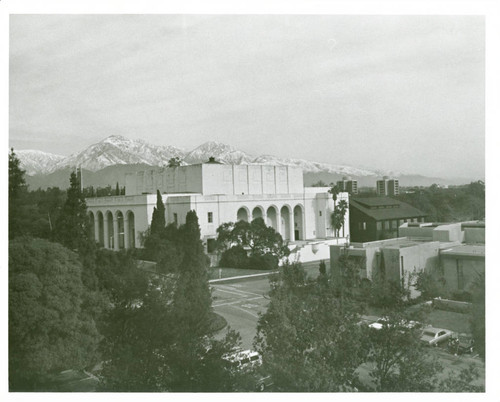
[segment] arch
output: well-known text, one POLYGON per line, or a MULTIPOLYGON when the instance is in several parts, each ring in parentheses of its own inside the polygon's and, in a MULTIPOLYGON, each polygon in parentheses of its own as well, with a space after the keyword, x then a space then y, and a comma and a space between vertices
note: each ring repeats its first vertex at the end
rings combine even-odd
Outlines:
POLYGON ((264 215, 263 208, 259 206, 256 206, 252 211, 252 221, 258 218, 264 218, 264 215))
POLYGON ((93 212, 91 210, 88 214, 89 222, 88 232, 90 239, 92 239, 95 241, 97 241, 96 237, 95 226, 95 216, 93 212))
POLYGON ((304 240, 304 227, 303 210, 304 212, 302 205, 299 204, 294 207, 293 215, 294 213, 294 236, 295 240, 304 240))
POLYGON ((126 212, 126 220, 128 224, 128 227, 126 228, 128 235, 128 244, 125 244, 126 248, 135 248, 135 216, 133 212, 129 210, 129 211, 126 212))
POLYGON ((115 214, 117 222, 117 227, 118 231, 116 235, 116 238, 118 242, 118 248, 120 249, 124 249, 125 247, 124 235, 125 231, 124 224, 124 218, 123 214, 119 209, 115 214))
MULTIPOLYGON (((114 231, 113 216, 112 212, 108 210, 105 214, 105 228, 107 228, 107 248, 113 249, 114 247, 114 239, 115 241, 114 235, 114 231)), ((106 243, 105 241, 105 245, 106 247, 106 243)))
POLYGON ((291 240, 290 223, 291 216, 290 211, 290 207, 287 205, 283 205, 280 211, 281 217, 280 227, 281 225, 281 233, 284 240, 291 240))
POLYGON ((237 221, 241 221, 242 220, 246 222, 248 222, 249 212, 248 208, 244 207, 240 207, 237 212, 237 221))
POLYGON ((97 211, 97 215, 98 229, 98 239, 96 239, 96 240, 100 246, 104 246, 104 217, 102 212, 101 211, 97 211))
POLYGON ((272 227, 277 233, 278 231, 278 223, 277 208, 274 206, 269 206, 267 210, 267 220, 266 225, 272 227))

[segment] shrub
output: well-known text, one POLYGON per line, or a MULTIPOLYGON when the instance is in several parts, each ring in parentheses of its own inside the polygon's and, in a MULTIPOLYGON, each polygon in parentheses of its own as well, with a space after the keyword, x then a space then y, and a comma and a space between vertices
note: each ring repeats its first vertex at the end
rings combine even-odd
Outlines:
POLYGON ((262 255, 252 255, 248 260, 248 265, 247 265, 249 269, 270 270, 274 270, 278 268, 279 261, 277 257, 269 253, 262 255))
POLYGON ((248 261, 247 253, 242 246, 234 246, 222 253, 222 255, 219 264, 220 267, 239 268, 247 268, 247 259, 248 261))

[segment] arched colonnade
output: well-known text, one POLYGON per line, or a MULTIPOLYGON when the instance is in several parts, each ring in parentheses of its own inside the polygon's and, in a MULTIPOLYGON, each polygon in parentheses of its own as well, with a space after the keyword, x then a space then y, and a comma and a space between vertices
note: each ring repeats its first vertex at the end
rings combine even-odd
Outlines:
POLYGON ((243 220, 248 222, 257 218, 262 218, 266 224, 266 225, 274 228, 276 232, 280 233, 284 240, 305 240, 304 207, 300 204, 293 206, 286 204, 280 207, 273 205, 269 206, 267 209, 261 206, 257 206, 252 209, 242 205, 238 210, 236 216, 237 221, 243 220))
POLYGON ((124 213, 120 210, 116 210, 114 213, 108 210, 104 211, 99 210, 95 212, 89 212, 90 226, 90 234, 96 242, 105 248, 112 249, 117 251, 123 249, 135 248, 136 231, 135 230, 135 217, 133 212, 129 210, 124 213))

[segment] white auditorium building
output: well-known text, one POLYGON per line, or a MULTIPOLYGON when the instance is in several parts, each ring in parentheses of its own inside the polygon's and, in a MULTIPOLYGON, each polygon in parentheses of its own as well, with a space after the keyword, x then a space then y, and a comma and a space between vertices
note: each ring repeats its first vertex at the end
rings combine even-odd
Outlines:
MULTIPOLYGON (((183 224, 188 211, 195 210, 198 216, 202 239, 208 253, 213 250, 217 229, 223 222, 250 221, 260 216, 291 244, 299 242, 325 240, 334 238, 334 233, 330 226, 330 216, 334 207, 332 198, 326 187, 304 187, 302 169, 294 167, 261 165, 229 165, 217 163, 211 157, 208 163, 151 170, 126 175, 125 195, 93 198, 86 198, 88 211, 96 241, 106 248, 118 250, 125 248, 141 247, 141 235, 150 225, 159 189, 165 207, 165 218, 167 223, 183 224)), ((347 212, 344 227, 344 236, 348 237, 349 217, 347 212)), ((338 199, 348 200, 348 193, 340 193, 338 199)))

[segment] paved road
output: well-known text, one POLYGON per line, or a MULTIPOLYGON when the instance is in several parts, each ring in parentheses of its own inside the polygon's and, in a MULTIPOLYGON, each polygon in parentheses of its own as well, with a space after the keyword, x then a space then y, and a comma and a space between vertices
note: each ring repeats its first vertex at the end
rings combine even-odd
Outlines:
MULTIPOLYGON (((269 291, 269 281, 267 277, 260 277, 253 279, 235 280, 225 283, 212 284, 214 300, 213 305, 215 311, 226 319, 230 327, 240 333, 242 340, 242 347, 245 349, 251 349, 256 333, 257 322, 259 317, 259 313, 264 313, 269 302, 267 298, 269 291)), ((319 271, 319 261, 303 264, 304 268, 310 277, 314 277, 318 275, 319 271)), ((326 265, 330 262, 325 261, 326 265)))

